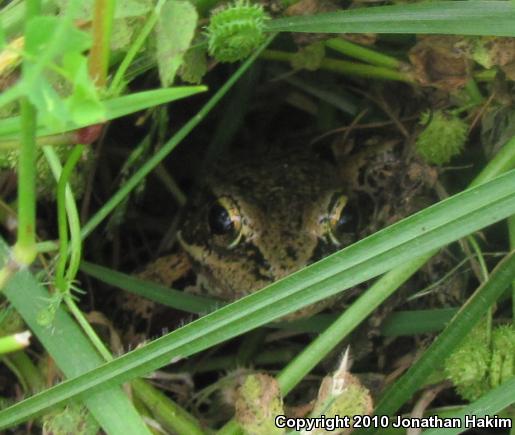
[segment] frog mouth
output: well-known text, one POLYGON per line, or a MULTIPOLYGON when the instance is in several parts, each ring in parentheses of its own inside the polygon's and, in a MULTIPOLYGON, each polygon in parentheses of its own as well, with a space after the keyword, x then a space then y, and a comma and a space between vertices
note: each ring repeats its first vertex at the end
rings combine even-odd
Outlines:
POLYGON ((187 243, 183 238, 181 230, 178 230, 176 234, 177 240, 178 241, 180 246, 189 254, 194 258, 198 259, 202 258, 202 252, 201 247, 187 243))

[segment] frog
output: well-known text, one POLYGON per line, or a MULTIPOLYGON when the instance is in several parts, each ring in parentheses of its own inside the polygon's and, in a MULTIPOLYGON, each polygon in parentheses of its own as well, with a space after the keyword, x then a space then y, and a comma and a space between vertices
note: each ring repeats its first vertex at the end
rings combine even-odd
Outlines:
MULTIPOLYGON (((224 302, 230 302, 246 296, 361 239, 419 209, 421 199, 430 197, 436 177, 434 169, 424 164, 414 155, 407 155, 398 141, 375 137, 366 143, 346 143, 332 147, 324 152, 305 147, 274 151, 250 150, 233 151, 218 159, 206 170, 199 171, 198 181, 191 189, 176 232, 176 242, 171 253, 159 257, 146 265, 136 276, 142 279, 224 302)), ((130 330, 127 334, 134 344, 159 322, 167 329, 170 316, 158 314, 166 309, 140 297, 133 301, 131 295, 125 293, 120 303, 136 325, 143 325, 146 330, 141 333, 130 330)), ((288 322, 311 316, 325 309, 342 313, 366 288, 366 284, 357 286, 277 319, 288 322)), ((370 317, 363 329, 367 338, 379 334, 381 324, 391 311, 404 303, 404 297, 411 287, 406 286, 405 290, 392 298, 370 317)), ((365 356, 368 347, 360 346, 365 356)))
POLYGON ((351 216, 347 209, 349 198, 338 176, 337 170, 331 162, 307 153, 270 155, 220 163, 206 176, 185 212, 182 225, 177 234, 178 241, 192 261, 194 269, 201 278, 200 288, 211 296, 228 301, 246 296, 324 257, 349 243, 352 237, 351 216))
MULTIPOLYGON (((185 255, 196 275, 196 284, 188 287, 188 291, 229 302, 248 295, 346 246, 354 240, 354 215, 351 209, 350 193, 347 189, 334 162, 314 152, 302 150, 298 152, 247 153, 219 159, 200 181, 185 208, 177 234, 177 238, 183 260, 177 262, 178 254, 160 258, 139 277, 170 285, 176 276, 172 270, 179 263, 183 265, 185 255)), ((296 312, 283 320, 289 320, 314 314, 328 305, 325 301, 296 312)))
MULTIPOLYGON (((323 151, 307 147, 233 151, 217 159, 208 170, 202 171, 183 211, 177 233, 178 249, 171 254, 160 257, 145 268, 139 277, 171 287, 192 271, 195 279, 183 289, 189 292, 228 302, 247 296, 337 251, 416 210, 416 201, 409 199, 418 197, 428 189, 420 179, 433 179, 423 171, 420 161, 397 157, 404 152, 396 140, 377 139, 365 145, 357 145, 352 150, 346 143, 343 149, 333 148, 323 151), (404 186, 405 196, 398 196, 398 185, 404 186)), ((280 320, 293 320, 315 314, 331 304, 341 309, 360 293, 359 287, 347 290, 341 297, 330 298, 291 314, 280 320)), ((389 312, 396 305, 392 303, 385 312, 389 312)), ((378 324, 384 316, 376 316, 378 324)))

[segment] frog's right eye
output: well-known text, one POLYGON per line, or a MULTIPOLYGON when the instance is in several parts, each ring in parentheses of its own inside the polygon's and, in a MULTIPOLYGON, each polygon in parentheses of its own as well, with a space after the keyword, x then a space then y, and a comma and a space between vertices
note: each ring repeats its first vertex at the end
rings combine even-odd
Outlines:
POLYGON ((327 232, 329 237, 333 244, 339 247, 343 245, 346 238, 348 238, 348 234, 353 232, 353 222, 352 215, 347 211, 347 207, 348 200, 347 196, 340 194, 335 194, 331 201, 327 218, 327 232))
POLYGON ((208 223, 211 233, 219 239, 228 249, 235 247, 241 239, 242 229, 241 215, 237 206, 233 200, 228 197, 221 197, 214 202, 210 207, 208 213, 208 223))

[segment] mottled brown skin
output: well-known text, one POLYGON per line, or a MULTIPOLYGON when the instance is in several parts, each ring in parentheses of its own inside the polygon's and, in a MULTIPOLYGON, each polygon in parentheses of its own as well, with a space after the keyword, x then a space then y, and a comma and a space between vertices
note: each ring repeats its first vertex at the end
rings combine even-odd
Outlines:
POLYGON ((193 197, 186 211, 179 235, 181 245, 191 258, 196 272, 200 279, 198 291, 226 300, 233 300, 253 292, 335 251, 341 245, 329 237, 329 213, 335 197, 342 197, 343 191, 338 179, 336 170, 331 164, 312 155, 289 154, 285 156, 264 156, 240 160, 236 163, 222 162, 203 180, 203 185, 193 197), (231 240, 227 237, 213 234, 208 223, 209 210, 219 197, 228 198, 235 206, 241 219, 241 238, 235 246, 229 247, 231 240))

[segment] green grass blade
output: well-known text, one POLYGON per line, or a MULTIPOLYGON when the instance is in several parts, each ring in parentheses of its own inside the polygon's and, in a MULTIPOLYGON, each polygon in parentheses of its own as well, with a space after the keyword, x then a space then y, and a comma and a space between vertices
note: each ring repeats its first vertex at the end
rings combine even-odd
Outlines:
MULTIPOLYGON (((5 289, 5 295, 20 314, 62 371, 69 379, 77 376, 100 365, 104 362, 78 326, 63 308, 58 309, 55 317, 55 321, 51 327, 43 327, 37 321, 39 312, 48 305, 49 294, 36 280, 27 269, 17 273, 8 283, 5 289)), ((147 428, 127 397, 120 387, 113 385, 102 390, 89 394, 81 399, 106 432, 112 434, 118 433, 129 434, 149 434, 147 428)), ((0 240, 0 248, 2 260, 6 260, 8 255, 7 246, 0 240)))
POLYGON ((177 87, 158 89, 129 94, 109 100, 105 101, 107 116, 108 120, 116 118, 145 109, 185 98, 207 90, 207 86, 179 86, 177 87))
POLYGON ((385 336, 411 336, 417 334, 436 332, 442 329, 452 318, 457 312, 458 308, 441 308, 441 309, 402 311, 393 313, 381 326, 381 334, 385 336))
POLYGON ((515 169, 487 183, 453 196, 360 241, 255 293, 222 308, 112 361, 12 406, 0 412, 0 428, 8 427, 44 411, 50 407, 93 391, 106 383, 118 384, 204 350, 308 305, 375 277, 404 263, 410 259, 421 256, 515 213, 515 169))
MULTIPOLYGON (((134 276, 123 273, 95 264, 85 261, 81 261, 81 268, 82 272, 107 284, 175 309, 184 311, 193 314, 203 315, 223 306, 224 302, 203 296, 196 295, 166 287, 156 283, 142 280, 134 276)), ((278 322, 268 325, 273 328, 285 329, 293 331, 302 332, 319 333, 323 331, 336 319, 335 315, 329 314, 319 314, 313 317, 283 322, 278 322)))
POLYGON ((473 1, 441 1, 371 7, 319 14, 275 19, 267 22, 266 27, 267 31, 280 32, 346 33, 408 33, 431 34, 485 35, 496 36, 515 36, 515 7, 512 1, 473 1))
MULTIPOLYGON (((100 118, 92 123, 101 123, 122 117, 135 112, 188 97, 207 90, 206 86, 185 86, 183 87, 176 87, 159 89, 140 92, 126 95, 108 100, 102 101, 105 105, 105 117, 100 118)), ((20 117, 16 116, 5 119, 0 121, 0 139, 6 139, 17 138, 20 130, 20 117)), ((37 131, 37 135, 42 136, 61 133, 85 127, 91 124, 89 121, 87 124, 68 124, 64 130, 60 130, 39 126, 37 131)))
MULTIPOLYGON (((95 264, 85 261, 81 261, 81 270, 88 275, 100 281, 123 290, 143 297, 166 306, 193 314, 203 315, 223 306, 224 302, 203 296, 196 295, 166 287, 156 283, 142 280, 134 276, 123 273, 95 264)), ((315 333, 322 333, 337 317, 332 314, 319 314, 312 317, 282 322, 275 322, 267 326, 273 328, 286 329, 291 331, 315 333)))
POLYGON ((204 313, 211 311, 221 303, 215 300, 172 289, 161 285, 142 280, 136 277, 125 274, 97 265, 83 261, 80 268, 83 272, 108 284, 125 290, 149 299, 172 308, 195 314, 204 313))

